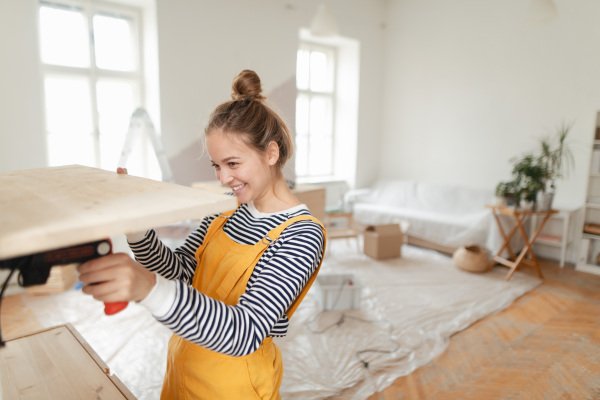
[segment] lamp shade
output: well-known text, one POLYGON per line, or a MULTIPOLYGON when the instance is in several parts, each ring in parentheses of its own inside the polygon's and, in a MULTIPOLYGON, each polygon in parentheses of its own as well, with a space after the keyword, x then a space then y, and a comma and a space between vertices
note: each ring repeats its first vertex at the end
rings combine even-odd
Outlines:
POLYGON ((310 29, 312 35, 317 36, 334 36, 338 34, 339 30, 338 25, 329 7, 326 3, 321 3, 318 8, 317 12, 311 24, 310 29))

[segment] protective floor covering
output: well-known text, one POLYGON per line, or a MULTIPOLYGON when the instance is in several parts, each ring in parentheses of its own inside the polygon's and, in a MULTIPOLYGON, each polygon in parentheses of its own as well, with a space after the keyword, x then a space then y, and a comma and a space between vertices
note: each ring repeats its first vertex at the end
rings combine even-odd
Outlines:
MULTIPOLYGON (((467 273, 454 267, 451 258, 431 251, 404 245, 401 258, 377 262, 359 252, 355 240, 332 240, 320 274, 350 274, 356 285, 362 285, 359 295, 360 309, 320 311, 319 301, 322 291, 314 285, 292 319, 288 337, 275 341, 282 351, 284 366, 284 376, 281 389, 282 399, 365 399, 374 392, 383 390, 399 377, 406 375, 444 352, 451 335, 466 328, 477 320, 506 308, 517 298, 542 283, 538 278, 517 271, 508 283, 504 279, 508 269, 499 266, 484 274, 467 273)), ((76 289, 49 298, 35 298, 29 305, 44 326, 51 326, 67 322, 72 323, 110 368, 140 400, 158 399, 165 369, 166 348, 170 332, 154 320, 141 306, 130 304, 125 311, 110 317, 103 315, 103 305, 76 289)), ((353 300, 343 290, 357 291, 357 286, 340 286, 341 292, 328 290, 329 294, 338 292, 329 300, 331 306, 339 307, 342 301, 353 300)))

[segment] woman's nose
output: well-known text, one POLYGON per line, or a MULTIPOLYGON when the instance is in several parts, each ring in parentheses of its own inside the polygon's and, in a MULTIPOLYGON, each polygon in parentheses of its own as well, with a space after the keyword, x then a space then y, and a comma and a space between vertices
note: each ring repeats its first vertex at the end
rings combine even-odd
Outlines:
POLYGON ((226 186, 232 181, 232 177, 226 170, 222 169, 218 172, 218 177, 217 177, 221 183, 221 184, 226 186))

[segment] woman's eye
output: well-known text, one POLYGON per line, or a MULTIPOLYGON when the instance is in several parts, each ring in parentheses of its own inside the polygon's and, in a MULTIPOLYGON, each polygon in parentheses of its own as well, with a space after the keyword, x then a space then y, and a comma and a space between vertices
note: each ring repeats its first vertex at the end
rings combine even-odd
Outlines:
POLYGON ((213 163, 212 162, 212 167, 216 169, 219 167, 217 164, 213 163))
POLYGON ((237 165, 239 164, 236 162, 230 162, 227 164, 231 167, 233 167, 237 165))

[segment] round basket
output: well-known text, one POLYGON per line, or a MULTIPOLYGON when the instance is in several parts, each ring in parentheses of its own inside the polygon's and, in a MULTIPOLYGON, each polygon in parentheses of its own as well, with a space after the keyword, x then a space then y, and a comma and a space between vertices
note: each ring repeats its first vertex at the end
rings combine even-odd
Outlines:
POLYGON ((476 245, 469 246, 462 246, 455 251, 453 255, 453 262, 455 266, 463 270, 471 272, 483 272, 487 270, 488 264, 488 257, 486 249, 476 245))

